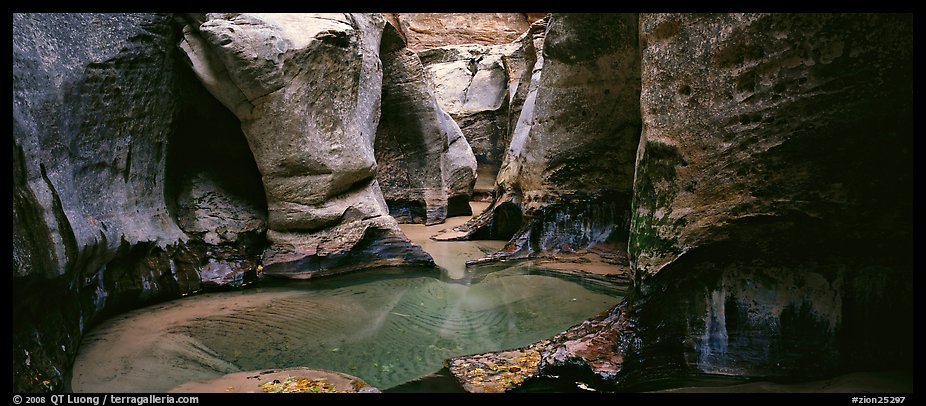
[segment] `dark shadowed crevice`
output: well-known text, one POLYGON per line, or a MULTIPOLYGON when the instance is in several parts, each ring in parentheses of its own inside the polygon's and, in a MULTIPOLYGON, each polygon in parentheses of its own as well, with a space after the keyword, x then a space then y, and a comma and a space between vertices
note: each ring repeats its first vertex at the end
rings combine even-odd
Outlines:
POLYGON ((523 219, 521 209, 511 202, 504 202, 495 209, 495 215, 489 227, 489 234, 488 238, 494 239, 507 240, 511 238, 521 227, 523 223, 523 219))
POLYGON ((191 237, 191 244, 204 248, 205 258, 208 262, 200 271, 200 277, 205 287, 241 286, 255 280, 258 266, 265 246, 268 210, 262 178, 238 118, 207 91, 189 68, 179 61, 175 63, 178 79, 179 110, 174 131, 168 142, 166 164, 165 199, 169 212, 183 231, 191 237))
POLYGON ((472 223, 477 220, 481 221, 472 233, 466 236, 466 239, 481 240, 510 240, 524 225, 525 219, 519 206, 511 202, 506 201, 477 217, 472 223))
POLYGON ((165 197, 172 215, 177 218, 177 198, 181 183, 198 173, 208 173, 223 189, 262 210, 266 216, 267 205, 261 176, 242 130, 238 118, 210 94, 187 67, 178 60, 176 69, 179 75, 181 107, 175 130, 169 141, 168 152, 165 197))
MULTIPOLYGON (((169 212, 188 235, 208 234, 201 223, 193 227, 188 224, 202 216, 212 216, 220 234, 224 229, 234 227, 225 223, 245 220, 241 216, 251 216, 266 224, 267 212, 267 201, 261 176, 237 117, 210 94, 188 68, 178 61, 177 66, 179 88, 180 109, 176 127, 167 147, 167 162, 165 196, 169 212), (223 205, 232 207, 201 214, 202 208, 223 205)), ((256 256, 263 250, 265 225, 255 232, 220 238, 222 243, 232 243, 244 256, 256 256)), ((216 238, 202 237, 212 244, 217 244, 216 238)))
POLYGON ((472 210, 469 203, 470 199, 469 196, 461 195, 456 196, 452 196, 448 198, 447 217, 458 216, 468 216, 473 214, 472 210))

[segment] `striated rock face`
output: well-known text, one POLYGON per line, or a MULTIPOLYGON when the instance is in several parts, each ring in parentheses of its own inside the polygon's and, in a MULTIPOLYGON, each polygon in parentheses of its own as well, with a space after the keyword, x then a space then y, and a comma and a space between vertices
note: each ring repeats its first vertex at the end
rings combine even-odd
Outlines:
POLYGON ((35 392, 66 389, 69 370, 82 332, 105 315, 155 300, 171 298, 197 290, 201 284, 197 269, 203 261, 202 253, 177 226, 165 201, 165 172, 169 141, 179 109, 174 49, 177 38, 169 16, 150 14, 13 14, 13 391, 35 392))
POLYGON ((386 13, 385 16, 398 27, 401 35, 407 40, 408 46, 411 50, 416 51, 448 45, 469 44, 479 44, 483 45, 504 44, 514 40, 527 30, 530 23, 526 14, 522 13, 386 13))
POLYGON ((543 46, 542 71, 537 63, 497 183, 497 199, 488 213, 462 228, 473 237, 513 238, 500 257, 520 257, 558 251, 568 252, 606 245, 618 248, 626 238, 630 206, 634 156, 639 135, 639 70, 636 15, 595 15, 553 14, 547 25, 543 46))
POLYGON ((406 239, 389 213, 375 177, 376 169, 373 147, 379 116, 382 74, 378 52, 385 20, 378 14, 210 14, 184 28, 183 50, 206 88, 239 118, 263 180, 268 205, 268 247, 264 253, 265 274, 303 278, 379 265, 432 264, 430 257, 406 239))
POLYGON ((633 359, 646 359, 654 365, 677 365, 696 372, 747 375, 813 376, 840 370, 909 367, 912 353, 912 216, 912 16, 875 15, 721 15, 702 17, 679 15, 645 15, 640 21, 643 64, 641 107, 644 125, 636 171, 630 253, 641 295, 635 316, 641 328, 633 359))
MULTIPOLYGON (((434 224, 443 222, 448 215, 448 201, 461 202, 469 212, 468 202, 475 182, 476 160, 471 149, 453 119, 439 107, 430 89, 430 85, 418 55, 406 48, 404 41, 392 24, 386 24, 379 55, 383 64, 382 114, 376 134, 375 153, 378 164, 377 180, 381 186, 390 214, 400 222, 434 224)), ((453 209, 449 215, 466 214, 453 209)))

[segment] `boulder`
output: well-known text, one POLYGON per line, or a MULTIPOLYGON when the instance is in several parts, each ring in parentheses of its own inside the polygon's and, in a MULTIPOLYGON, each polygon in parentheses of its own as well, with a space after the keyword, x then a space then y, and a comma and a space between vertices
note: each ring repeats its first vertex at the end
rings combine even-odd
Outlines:
POLYGON ((258 280, 259 276, 255 263, 245 260, 217 260, 210 258, 208 263, 201 268, 200 275, 200 279, 204 288, 215 288, 219 289, 230 288, 239 288, 245 286, 258 280))
POLYGON ((209 14, 192 17, 185 29, 181 47, 204 86, 238 117, 263 180, 268 205, 268 247, 264 253, 264 272, 268 275, 304 278, 383 265, 434 264, 429 255, 407 240, 389 213, 375 176, 377 167, 372 147, 379 118, 382 77, 379 51, 384 22, 379 14, 209 14))
POLYGON ((463 202, 468 214, 468 203, 475 180, 476 161, 472 151, 455 122, 438 105, 431 91, 431 87, 418 55, 406 48, 402 38, 391 24, 386 24, 380 54, 383 64, 382 114, 376 136, 375 153, 378 164, 377 180, 380 184, 391 215, 401 222, 433 224, 441 223, 449 215, 464 214, 455 206, 448 214, 448 201, 463 202))
POLYGON ((204 287, 240 287, 257 279, 256 268, 259 264, 259 257, 265 242, 264 235, 266 231, 266 208, 255 207, 247 198, 233 194, 206 172, 201 172, 183 180, 177 199, 178 224, 188 235, 204 244, 206 257, 208 261, 201 270, 200 277, 204 287))
POLYGON ((216 179, 216 175, 208 172, 199 172, 182 180, 177 197, 177 223, 188 235, 198 237, 206 243, 212 245, 229 244, 233 245, 247 238, 258 239, 266 229, 266 210, 256 205, 246 197, 231 191, 229 185, 216 179))

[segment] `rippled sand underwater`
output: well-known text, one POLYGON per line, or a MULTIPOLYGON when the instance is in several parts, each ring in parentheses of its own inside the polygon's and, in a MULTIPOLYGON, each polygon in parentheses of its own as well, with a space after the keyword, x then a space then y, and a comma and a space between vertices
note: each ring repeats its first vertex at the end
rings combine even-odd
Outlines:
POLYGON ((532 266, 510 266, 461 280, 452 279, 433 271, 397 268, 369 271, 311 282, 281 282, 239 292, 213 293, 185 298, 124 314, 102 324, 86 336, 75 364, 72 384, 75 391, 163 391, 184 382, 241 371, 301 366, 333 370, 355 375, 384 390, 439 370, 446 357, 518 347, 551 336, 618 303, 622 290, 601 281, 559 277, 532 266))

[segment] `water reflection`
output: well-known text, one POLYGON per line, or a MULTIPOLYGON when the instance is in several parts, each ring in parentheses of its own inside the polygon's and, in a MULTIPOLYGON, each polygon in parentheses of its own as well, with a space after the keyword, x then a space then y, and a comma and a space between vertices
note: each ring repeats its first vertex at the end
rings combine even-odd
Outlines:
POLYGON ((446 271, 395 268, 363 272, 314 281, 264 283, 261 287, 245 291, 200 295, 133 312, 105 323, 87 335, 74 368, 74 391, 164 391, 180 383, 241 371, 302 366, 339 371, 355 375, 384 390, 440 370, 446 357, 519 347, 557 333, 619 302, 622 289, 602 279, 570 278, 527 264, 510 264, 467 270, 464 278, 454 278, 446 271))

